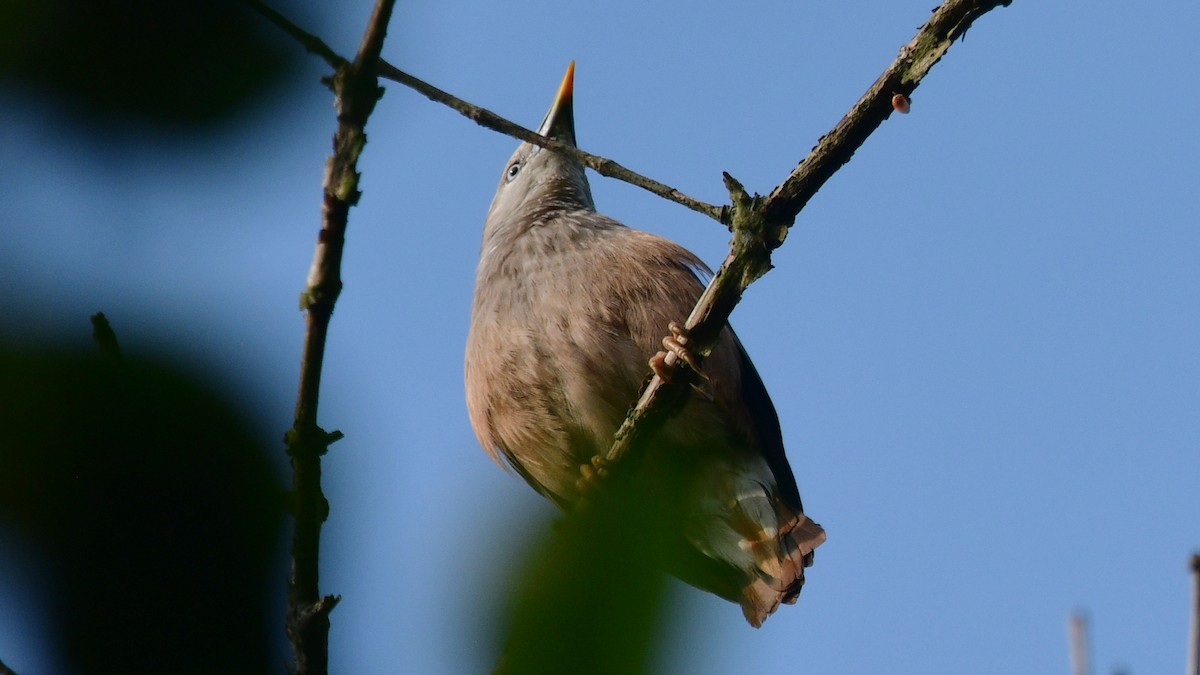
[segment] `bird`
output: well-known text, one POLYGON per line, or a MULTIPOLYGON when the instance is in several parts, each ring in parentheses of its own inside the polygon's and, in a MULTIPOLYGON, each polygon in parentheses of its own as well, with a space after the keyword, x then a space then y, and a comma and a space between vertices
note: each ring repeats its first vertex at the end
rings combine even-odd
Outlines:
MULTIPOLYGON (((660 369, 666 343, 685 359, 678 320, 686 318, 704 289, 703 276, 712 274, 697 256, 668 239, 630 227, 597 212, 583 165, 566 155, 524 141, 506 163, 484 225, 465 358, 465 384, 468 413, 479 442, 497 463, 511 468, 539 492, 568 511, 584 497, 581 476, 607 449, 652 368, 660 369)), ((671 530, 684 561, 671 571, 685 581, 740 605, 747 622, 757 628, 782 604, 796 602, 816 548, 826 540, 825 530, 805 515, 797 484, 785 452, 778 416, 760 376, 731 327, 726 326, 696 377, 696 390, 681 410, 657 431, 636 470, 642 485, 670 500, 671 530)), ((573 60, 537 133, 576 148, 573 60)))

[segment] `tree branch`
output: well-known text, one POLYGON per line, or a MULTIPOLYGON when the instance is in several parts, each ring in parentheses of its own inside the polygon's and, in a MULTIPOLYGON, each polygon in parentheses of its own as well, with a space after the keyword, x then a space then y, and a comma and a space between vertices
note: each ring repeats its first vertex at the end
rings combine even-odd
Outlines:
MULTIPOLYGON (((374 61, 377 75, 413 89, 435 102, 448 106, 480 125, 511 137, 568 155, 604 176, 614 178, 643 189, 728 225, 728 215, 723 207, 712 205, 686 195, 678 190, 633 171, 614 161, 547 138, 479 106, 472 104, 407 73, 378 57, 376 50, 374 61)), ((306 50, 323 58, 331 67, 338 69, 350 63, 335 52, 319 38, 305 31, 260 0, 243 0, 249 5, 302 44, 306 50)))
MULTIPOLYGON (((891 100, 896 93, 908 96, 953 43, 966 32, 974 20, 995 7, 1009 5, 1012 0, 947 0, 901 51, 897 58, 830 133, 826 134, 787 179, 765 199, 750 196, 730 174, 723 174, 734 204, 731 210, 733 237, 729 253, 684 324, 689 333, 689 349, 698 361, 713 350, 720 332, 748 285, 771 269, 770 252, 781 245, 797 215, 816 191, 847 161, 873 131, 893 112, 891 100)), ((605 457, 592 462, 606 467, 610 473, 629 473, 646 451, 646 441, 687 398, 691 374, 683 374, 673 352, 667 354, 666 363, 670 384, 653 375, 618 431, 605 457)), ((596 481, 586 479, 590 474, 585 472, 584 487, 596 490, 596 481)))
POLYGON ((602 175, 620 180, 643 189, 728 225, 728 219, 725 209, 693 198, 673 188, 628 169, 615 161, 585 152, 571 145, 547 138, 508 120, 488 110, 465 101, 417 78, 382 60, 379 64, 379 76, 410 87, 433 101, 450 107, 484 127, 571 157, 602 175))
POLYGON ((898 56, 836 126, 820 140, 810 153, 770 195, 763 206, 764 213, 770 220, 790 223, 811 198, 838 169, 849 161, 853 154, 893 111, 892 97, 898 93, 908 98, 932 67, 943 57, 953 42, 963 36, 976 19, 998 6, 1009 6, 1012 0, 949 0, 934 11, 933 15, 910 42, 901 49, 898 56))
POLYGON ((122 361, 122 355, 116 335, 103 312, 98 312, 90 317, 93 328, 93 337, 103 357, 115 361, 122 361))
POLYGON ((1189 568, 1192 578, 1191 612, 1189 630, 1188 648, 1187 675, 1200 675, 1200 553, 1193 553, 1189 561, 1189 568))
POLYGON ((307 45, 310 50, 322 55, 337 71, 328 81, 334 92, 339 126, 333 138, 333 152, 326 164, 323 192, 322 223, 305 291, 301 294, 301 308, 306 311, 306 331, 294 425, 285 438, 293 469, 292 505, 295 522, 292 550, 292 568, 285 625, 295 660, 295 672, 301 675, 325 675, 328 670, 329 615, 340 599, 335 596, 319 596, 319 551, 321 527, 328 514, 328 505, 321 488, 321 459, 330 444, 341 438, 341 432, 326 433, 317 423, 321 371, 331 315, 342 286, 340 270, 349 210, 359 199, 357 163, 366 142, 365 125, 382 93, 376 77, 376 66, 395 0, 377 0, 354 63, 344 61, 313 36, 309 36, 258 2, 250 3, 307 45))
POLYGON ((350 64, 347 60, 336 53, 320 39, 304 30, 260 0, 242 0, 248 5, 303 45, 307 51, 321 57, 328 64, 336 70, 350 64))

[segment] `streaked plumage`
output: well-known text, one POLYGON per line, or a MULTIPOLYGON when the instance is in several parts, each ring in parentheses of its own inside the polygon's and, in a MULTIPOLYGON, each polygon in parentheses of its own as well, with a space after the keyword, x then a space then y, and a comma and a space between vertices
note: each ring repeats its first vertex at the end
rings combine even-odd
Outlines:
MULTIPOLYGON (((596 212, 583 167, 568 158, 526 143, 519 146, 506 167, 485 224, 466 359, 468 412, 481 444, 496 459, 508 463, 540 492, 564 507, 576 501, 580 466, 606 450, 648 372, 647 359, 659 350, 669 322, 684 320, 704 288, 696 272, 705 269, 699 258, 669 240, 630 228, 596 212)), ((777 416, 759 376, 732 330, 727 327, 716 350, 703 363, 713 397, 692 396, 686 407, 657 434, 642 471, 649 482, 670 475, 679 507, 678 534, 706 570, 674 570, 688 581, 741 604, 747 620, 756 627, 782 603, 796 600, 815 547, 824 541, 824 531, 803 514, 799 493, 784 451, 777 416)), ((573 63, 539 132, 574 144, 572 104, 573 63)))

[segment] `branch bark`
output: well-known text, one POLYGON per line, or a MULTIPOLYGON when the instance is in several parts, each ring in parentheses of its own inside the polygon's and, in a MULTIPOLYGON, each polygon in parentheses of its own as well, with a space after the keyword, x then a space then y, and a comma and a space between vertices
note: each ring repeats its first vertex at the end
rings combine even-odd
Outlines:
MULTIPOLYGON (((342 286, 340 271, 349 211, 359 200, 357 163, 366 143, 365 125, 383 91, 379 86, 375 71, 395 0, 377 0, 354 62, 339 58, 314 38, 301 41, 311 50, 321 54, 337 69, 328 82, 335 94, 338 126, 333 138, 333 152, 326 164, 323 190, 322 223, 304 292, 301 296, 301 307, 306 313, 306 329, 294 425, 285 438, 293 470, 292 508, 295 521, 292 549, 292 563, 285 628, 292 647, 297 675, 323 675, 328 672, 329 614, 341 598, 319 593, 320 530, 330 508, 321 488, 321 459, 331 443, 341 438, 341 432, 325 432, 317 423, 321 373, 330 319, 342 286)), ((259 2, 250 3, 294 35, 307 35, 259 2)))

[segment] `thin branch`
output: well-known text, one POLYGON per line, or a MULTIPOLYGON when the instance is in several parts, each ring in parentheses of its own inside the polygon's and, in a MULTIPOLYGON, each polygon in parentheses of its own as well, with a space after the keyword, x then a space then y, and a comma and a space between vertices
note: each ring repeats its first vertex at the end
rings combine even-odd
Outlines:
MULTIPOLYGON (((901 51, 899 56, 837 126, 825 136, 792 174, 766 199, 749 196, 738 182, 725 173, 726 184, 733 200, 731 249, 684 325, 689 333, 689 349, 698 361, 711 352, 724 325, 749 284, 771 269, 770 252, 781 245, 796 216, 819 187, 843 165, 892 111, 891 97, 898 92, 908 96, 954 41, 963 35, 975 19, 997 6, 1008 6, 1012 0, 947 0, 901 51)), ((668 353, 666 363, 669 385, 656 375, 649 380, 638 401, 614 436, 614 442, 604 457, 593 459, 593 464, 606 467, 611 472, 627 473, 640 462, 648 444, 644 443, 687 398, 691 374, 681 373, 675 354, 668 353)), ((595 480, 587 481, 592 474, 585 471, 584 488, 595 489, 595 480)))
POLYGON ((1190 556, 1189 568, 1192 578, 1191 614, 1190 620, 1188 652, 1187 675, 1200 675, 1200 552, 1190 556))
MULTIPOLYGON (((696 200, 672 188, 631 171, 617 163, 553 141, 413 77, 381 59, 376 64, 377 74, 414 89, 434 101, 449 106, 482 126, 570 156, 603 175, 625 181, 731 226, 733 233, 730 252, 685 323, 693 356, 700 360, 712 351, 720 331, 747 287, 771 268, 770 253, 781 245, 797 215, 817 191, 852 155, 892 112, 892 97, 898 94, 907 98, 955 40, 963 36, 976 18, 999 6, 1009 6, 1012 0, 947 0, 837 126, 820 140, 807 157, 767 198, 751 197, 731 175, 723 174, 733 207, 719 207, 696 200)), ((681 371, 673 353, 667 355, 665 365, 673 383, 667 385, 659 376, 652 377, 615 437, 613 446, 596 463, 615 469, 619 461, 623 472, 636 464, 646 445, 640 442, 651 435, 686 398, 691 375, 681 371)), ((316 307, 331 307, 341 282, 336 276, 320 282, 319 263, 327 231, 337 240, 328 257, 339 262, 345 221, 340 231, 324 228, 303 302, 312 323, 316 307)), ((340 63, 339 57, 320 41, 264 7, 259 0, 246 0, 332 65, 340 63)), ((332 207, 347 208, 357 200, 357 174, 346 184, 335 180, 333 158, 327 171, 327 224, 332 207), (331 205, 329 185, 343 185, 342 200, 331 205)), ((304 428, 300 423, 305 389, 302 375, 302 397, 298 404, 296 432, 304 428)), ((369 52, 366 39, 359 53, 360 59, 369 52)), ((340 127, 334 147, 342 148, 340 127)))
MULTIPOLYGON (((314 37, 305 43, 337 68, 329 82, 335 94, 339 125, 333 139, 333 152, 326 164, 322 210, 322 224, 301 305, 306 312, 306 331, 294 425, 285 437, 293 469, 293 511, 295 526, 292 549, 292 567, 285 624, 299 675, 325 675, 328 670, 329 615, 340 598, 319 594, 319 549, 321 528, 329 509, 321 487, 321 459, 330 444, 341 438, 340 432, 327 433, 317 425, 321 373, 329 322, 342 286, 340 270, 349 210, 359 200, 357 162, 366 144, 365 125, 382 92, 374 73, 395 0, 377 0, 355 60, 352 64, 337 57, 314 37)), ((300 31, 281 18, 275 22, 294 35, 300 31)), ((270 18, 269 8, 260 7, 270 18)))
POLYGON ((116 335, 103 312, 99 312, 91 316, 91 322, 93 326, 93 337, 101 353, 104 357, 113 361, 122 361, 122 355, 116 335))
POLYGON ((355 59, 355 65, 364 77, 370 78, 373 86, 379 86, 375 80, 381 52, 386 35, 387 27, 394 5, 394 0, 385 0, 376 4, 368 22, 368 26, 355 59))
POLYGON ((620 180, 641 188, 721 222, 729 224, 725 209, 693 198, 671 187, 637 173, 612 160, 585 152, 575 147, 542 136, 481 107, 474 105, 423 81, 382 60, 379 64, 379 75, 414 89, 431 100, 448 106, 482 126, 518 139, 570 156, 582 164, 591 168, 602 175, 620 180))
MULTIPOLYGON (((377 49, 372 60, 378 76, 410 87, 433 101, 450 107, 482 126, 518 139, 568 155, 602 175, 629 183, 728 225, 728 217, 725 209, 691 197, 671 187, 633 171, 614 161, 544 137, 488 110, 465 101, 397 68, 379 57, 377 49)), ((319 56, 336 69, 343 67, 349 63, 321 40, 298 26, 260 0, 242 0, 298 41, 310 52, 319 56)), ((364 55, 360 47, 360 58, 364 55)))
POLYGON ((350 63, 335 52, 319 38, 307 32, 260 0, 242 0, 248 5, 303 45, 307 51, 319 56, 335 69, 342 68, 350 63))
POLYGON ((1077 611, 1071 614, 1068 621, 1069 657, 1071 668, 1071 675, 1091 675, 1089 636, 1087 616, 1081 612, 1077 611))

